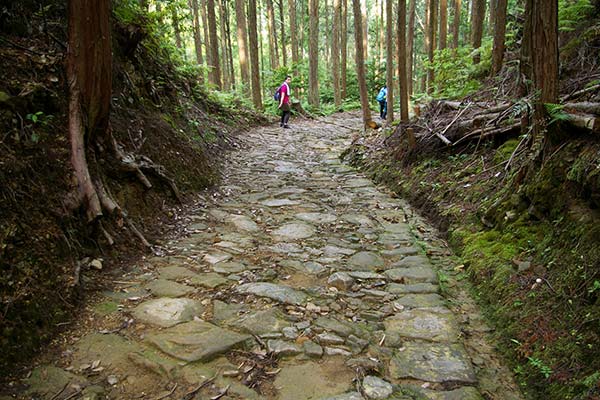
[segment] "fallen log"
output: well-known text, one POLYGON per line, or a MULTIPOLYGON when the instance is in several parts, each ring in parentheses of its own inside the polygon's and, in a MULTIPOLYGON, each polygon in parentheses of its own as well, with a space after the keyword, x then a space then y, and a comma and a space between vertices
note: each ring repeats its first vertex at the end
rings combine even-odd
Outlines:
POLYGON ((596 84, 596 85, 591 86, 562 97, 561 100, 563 102, 582 95, 593 92, 597 90, 600 90, 600 84, 596 84))
POLYGON ((564 103, 564 110, 569 111, 573 110, 591 114, 600 115, 600 103, 588 102, 579 102, 575 103, 564 103))
POLYGON ((480 139, 484 139, 496 136, 502 135, 506 135, 515 133, 520 134, 521 124, 519 123, 511 125, 498 128, 487 129, 481 130, 476 130, 462 137, 453 144, 453 147, 461 143, 469 140, 480 139))
POLYGON ((595 134, 600 133, 600 118, 595 116, 588 115, 570 114, 569 112, 569 118, 566 122, 571 125, 577 128, 585 130, 595 134))

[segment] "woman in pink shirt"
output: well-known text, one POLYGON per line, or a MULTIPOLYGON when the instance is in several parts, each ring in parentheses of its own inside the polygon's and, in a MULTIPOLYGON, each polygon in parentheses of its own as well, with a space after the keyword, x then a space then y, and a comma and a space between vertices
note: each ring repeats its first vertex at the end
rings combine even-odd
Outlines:
POLYGON ((291 128, 287 125, 291 114, 290 107, 290 89, 289 85, 291 82, 291 76, 287 75, 285 80, 282 84, 279 90, 280 92, 280 102, 278 108, 282 110, 282 114, 280 123, 280 127, 287 128, 291 128))

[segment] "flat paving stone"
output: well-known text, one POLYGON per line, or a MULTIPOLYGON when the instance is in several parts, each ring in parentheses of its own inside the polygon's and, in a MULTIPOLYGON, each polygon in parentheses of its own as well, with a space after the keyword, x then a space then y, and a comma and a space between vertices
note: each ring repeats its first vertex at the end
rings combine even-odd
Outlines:
POLYGON ((410 339, 418 339, 437 342, 443 342, 448 343, 457 341, 460 333, 458 329, 453 315, 449 313, 439 313, 424 309, 415 309, 401 312, 387 318, 383 322, 387 333, 410 339))
POLYGON ((204 321, 191 321, 165 330, 157 333, 151 333, 147 335, 146 340, 165 353, 178 359, 190 362, 200 361, 204 362, 212 359, 221 354, 225 353, 234 347, 242 345, 245 341, 251 338, 251 336, 238 333, 224 329, 204 321))
POLYGON ((226 284, 231 283, 231 281, 227 279, 216 273, 201 273, 189 279, 190 284, 197 286, 201 286, 207 288, 213 289, 226 284))
POLYGON ((300 213, 294 214, 294 217, 300 220, 311 223, 318 224, 327 224, 335 222, 337 219, 336 215, 331 214, 315 212, 309 212, 307 213, 300 213))
POLYGON ((145 286, 152 294, 158 297, 179 297, 184 296, 195 291, 196 290, 192 287, 182 284, 168 280, 162 279, 158 279, 153 281, 152 281, 145 286))
POLYGON ((305 303, 308 297, 305 293, 301 292, 290 287, 266 282, 257 282, 255 283, 248 283, 237 287, 236 289, 239 293, 246 294, 253 294, 260 297, 266 297, 282 303, 297 305, 305 303))
POLYGON ((355 254, 351 256, 348 260, 347 265, 349 269, 356 270, 376 270, 384 266, 384 262, 382 257, 375 253, 366 251, 362 251, 355 254))
POLYGON ((429 382, 443 383, 450 382, 473 384, 477 381, 468 356, 462 345, 456 344, 446 344, 407 342, 399 349, 394 354, 390 362, 390 375, 395 379, 411 378, 429 382))
POLYGON ((196 273, 184 267, 176 266, 166 266, 168 267, 163 267, 159 269, 160 273, 160 278, 164 279, 173 280, 178 280, 192 277, 196 275, 196 273))
POLYGON ((408 308, 428 308, 445 307, 445 302, 443 297, 438 294, 434 293, 428 294, 408 294, 398 298, 393 302, 396 304, 401 305, 408 308))
POLYGON ((295 240, 304 239, 308 238, 312 236, 316 233, 316 229, 311 225, 304 223, 290 223, 284 225, 272 232, 273 236, 284 240, 287 239, 295 240))
POLYGON ((240 215, 234 215, 229 218, 229 222, 233 224, 237 229, 248 232, 256 232, 260 231, 259 226, 253 220, 246 216, 240 215))
POLYGON ((403 267, 401 268, 397 268, 386 270, 384 273, 389 279, 395 282, 411 284, 418 283, 429 283, 436 284, 438 280, 437 274, 432 267, 403 267))
POLYGON ((184 322, 192 320, 194 316, 200 315, 203 309, 201 304, 193 300, 185 298, 160 298, 158 299, 150 300, 143 303, 136 307, 132 312, 135 318, 144 322, 163 327, 169 327, 184 322))
POLYGON ((280 332, 282 329, 290 326, 292 322, 289 322, 281 311, 275 308, 270 308, 270 309, 249 313, 241 316, 228 323, 231 326, 238 330, 261 336, 267 334, 280 332))
POLYGON ((389 283, 386 289, 389 293, 394 294, 408 294, 439 293, 439 286, 431 283, 402 284, 394 283, 389 283))

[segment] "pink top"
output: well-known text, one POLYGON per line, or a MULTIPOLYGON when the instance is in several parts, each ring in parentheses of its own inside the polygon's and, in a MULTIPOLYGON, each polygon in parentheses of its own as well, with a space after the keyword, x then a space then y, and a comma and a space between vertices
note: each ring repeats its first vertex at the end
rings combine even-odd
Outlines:
POLYGON ((280 91, 282 99, 282 104, 290 105, 290 90, 288 84, 284 82, 281 87, 280 91))

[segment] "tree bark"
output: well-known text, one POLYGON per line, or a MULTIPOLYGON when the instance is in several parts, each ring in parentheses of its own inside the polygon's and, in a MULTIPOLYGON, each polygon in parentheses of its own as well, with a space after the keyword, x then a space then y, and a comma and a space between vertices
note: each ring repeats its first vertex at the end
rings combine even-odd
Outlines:
POLYGON ((235 0, 236 4, 237 34, 237 40, 239 56, 240 72, 242 84, 242 88, 245 94, 249 96, 250 90, 250 73, 248 61, 249 60, 247 42, 248 37, 246 23, 247 20, 244 0, 235 0))
MULTIPOLYGON (((175 4, 171 4, 171 11, 172 23, 175 37, 176 47, 181 50, 182 48, 182 41, 180 28, 179 23, 179 19, 177 11, 177 8, 175 4)), ((185 59, 185 54, 184 57, 185 59)))
POLYGON ((414 49, 414 44, 415 12, 416 14, 415 7, 416 0, 410 0, 409 4, 408 19, 408 33, 406 51, 407 51, 406 66, 407 92, 410 96, 413 92, 413 71, 414 49))
MULTIPOLYGON (((206 9, 206 0, 199 0, 200 9, 202 20, 203 33, 204 41, 204 47, 206 58, 206 64, 209 69, 212 64, 212 55, 210 49, 211 45, 211 41, 208 29, 208 21, 206 9)), ((210 83, 210 76, 209 81, 210 83)))
POLYGON ((347 0, 342 0, 341 32, 341 43, 340 82, 341 98, 346 100, 347 94, 347 41, 348 31, 347 27, 348 15, 347 11, 348 9, 348 5, 347 0))
POLYGON ((225 13, 226 31, 227 45, 229 61, 229 65, 230 77, 232 88, 236 87, 235 71, 233 59, 233 48, 231 39, 231 35, 230 14, 231 12, 227 2, 227 0, 222 0, 224 1, 225 13))
POLYGON ((225 5, 225 0, 215 0, 218 2, 219 10, 219 22, 221 51, 222 59, 222 74, 223 90, 230 90, 232 85, 231 80, 231 74, 229 68, 229 56, 227 44, 226 19, 225 5))
POLYGON ((296 22, 296 11, 295 0, 288 0, 288 7, 290 31, 291 46, 292 58, 292 63, 297 64, 299 60, 298 49, 298 39, 296 29, 297 31, 296 22))
POLYGON ((447 16, 448 12, 448 7, 447 0, 440 0, 440 10, 439 41, 439 49, 442 50, 447 47, 447 32, 448 20, 447 16))
POLYGON ((394 85, 395 87, 394 78, 394 48, 395 40, 394 42, 393 4, 393 0, 384 0, 386 8, 386 63, 387 109, 387 120, 390 124, 394 119, 394 85))
POLYGON ((408 68, 409 61, 406 56, 406 0, 398 0, 398 19, 397 23, 398 27, 398 70, 400 94, 400 118, 402 122, 407 122, 409 117, 408 108, 408 68))
POLYGON ((268 32, 269 50, 269 54, 270 66, 272 70, 279 68, 279 53, 277 39, 277 29, 275 21, 275 17, 273 4, 273 0, 266 0, 267 22, 268 32))
MULTIPOLYGON (((545 126, 546 111, 544 107, 544 103, 558 103, 558 69, 559 65, 558 36, 558 0, 533 0, 531 18, 531 47, 534 88, 541 94, 535 106, 534 125, 534 131, 542 131, 545 126)), ((556 144, 556 129, 546 129, 545 148, 551 147, 556 144)))
POLYGON ((318 20, 319 16, 318 11, 318 0, 309 0, 309 85, 308 100, 309 104, 315 108, 319 108, 319 97, 318 74, 318 37, 319 33, 318 28, 318 20))
POLYGON ((461 0, 454 0, 454 14, 452 26, 453 37, 452 46, 453 49, 457 49, 459 44, 460 21, 461 15, 461 0))
POLYGON ((361 13, 360 13, 362 20, 362 35, 364 56, 364 60, 367 61, 369 58, 369 53, 368 30, 368 24, 367 3, 366 5, 367 0, 361 0, 361 13))
POLYGON ((494 30, 494 22, 496 18, 497 9, 498 5, 498 0, 489 0, 489 9, 488 34, 492 36, 493 36, 494 30))
POLYGON ((69 38, 67 58, 67 76, 69 87, 69 133, 71 145, 71 160, 77 182, 79 198, 84 207, 88 222, 93 221, 102 215, 102 209, 99 197, 90 175, 88 161, 95 159, 93 147, 99 139, 108 137, 110 106, 112 87, 112 63, 110 17, 111 13, 109 0, 69 0, 69 38))
POLYGON ((338 110, 341 105, 340 78, 340 35, 341 13, 341 4, 340 0, 333 0, 333 18, 332 41, 332 66, 334 101, 335 105, 338 110))
POLYGON ((498 1, 491 0, 495 3, 494 28, 493 27, 494 34, 492 56, 492 66, 491 75, 494 76, 501 70, 502 66, 505 48, 505 35, 506 27, 507 5, 507 0, 496 0, 498 1))
MULTIPOLYGON (((483 28, 485 16, 485 10, 486 4, 485 0, 472 0, 472 14, 471 27, 472 25, 471 39, 472 45, 475 50, 479 50, 481 46, 483 33, 483 28)), ((472 61, 476 64, 479 64, 481 57, 479 51, 476 51, 472 61)))
POLYGON ((280 35, 281 41, 280 50, 282 57, 282 62, 284 66, 287 66, 287 57, 285 37, 285 26, 284 9, 283 0, 278 0, 280 20, 280 35))
MULTIPOLYGON (((437 16, 438 4, 438 0, 429 0, 429 11, 428 32, 428 47, 427 51, 429 63, 433 63, 436 47, 437 16)), ((434 87, 434 79, 435 79, 433 67, 429 67, 427 71, 427 93, 432 94, 434 87)))
POLYGON ((210 83, 220 90, 222 88, 221 79, 221 69, 219 57, 219 43, 217 33, 215 6, 215 0, 207 0, 207 8, 208 26, 210 41, 209 45, 211 57, 210 56, 211 66, 210 64, 209 79, 210 83))
POLYGON ((262 98, 259 62, 258 45, 257 22, 256 0, 249 0, 248 15, 249 38, 250 60, 252 71, 252 91, 253 103, 256 109, 261 110, 263 109, 262 98))
MULTIPOLYGON (((190 0, 190 8, 192 8, 193 14, 193 18, 192 23, 193 33, 195 48, 197 64, 201 66, 204 62, 203 60, 202 43, 200 31, 200 24, 199 13, 198 0, 190 0)), ((199 74, 199 80, 202 84, 203 80, 203 74, 199 74)))
POLYGON ((360 95, 362 113, 364 128, 366 129, 371 121, 371 114, 369 106, 369 101, 366 83, 365 61, 364 57, 365 53, 363 47, 364 42, 362 37, 363 31, 361 13, 361 7, 360 0, 352 0, 354 16, 354 25, 356 49, 355 55, 356 61, 357 77, 360 95))

